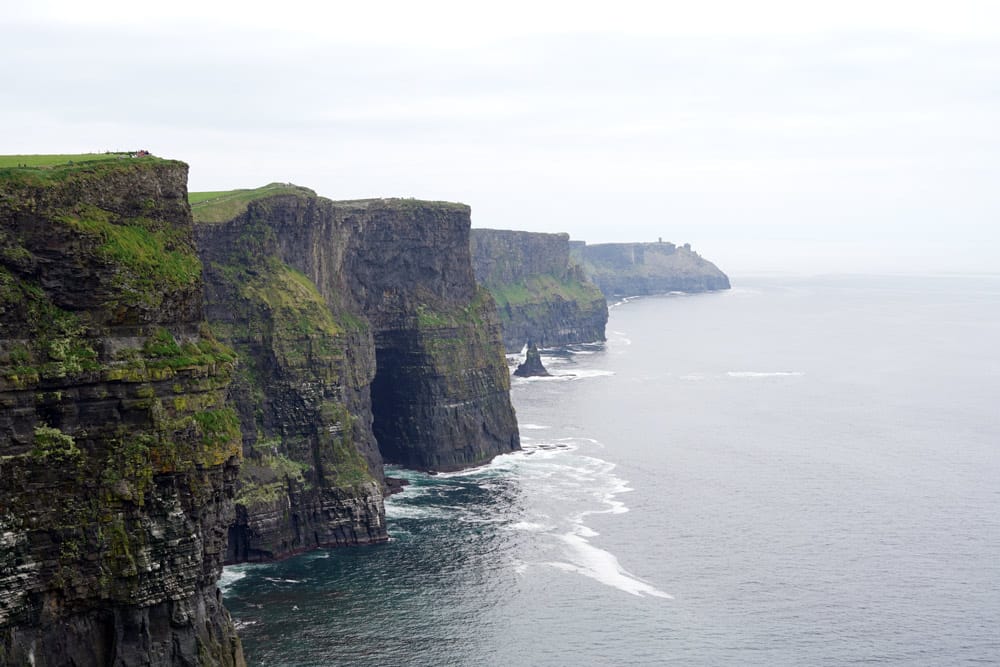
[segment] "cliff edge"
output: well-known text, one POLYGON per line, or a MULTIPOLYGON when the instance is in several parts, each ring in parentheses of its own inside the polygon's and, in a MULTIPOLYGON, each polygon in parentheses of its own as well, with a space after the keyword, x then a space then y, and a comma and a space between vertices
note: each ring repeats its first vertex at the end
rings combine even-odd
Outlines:
POLYGON ((220 337, 236 349, 244 361, 231 393, 240 415, 245 458, 238 489, 236 520, 230 530, 229 561, 266 560, 321 546, 385 541, 383 459, 417 469, 451 470, 485 463, 496 455, 520 447, 493 300, 473 280, 468 249, 469 209, 463 205, 409 200, 367 200, 337 203, 298 186, 274 184, 259 189, 193 196, 199 251, 205 263, 207 312, 220 337))
POLYGON ((695 292, 730 289, 729 278, 712 263, 704 259, 691 249, 689 245, 677 246, 670 242, 588 244, 573 242, 572 255, 578 259, 587 275, 609 299, 617 297, 664 293, 672 291, 695 292))
POLYGON ((471 235, 471 250, 476 279, 490 291, 496 301, 506 350, 510 352, 519 352, 529 339, 542 348, 604 340, 608 313, 605 297, 570 258, 569 235, 490 229, 473 229, 471 235))
POLYGON ((201 266, 194 251, 186 188, 187 166, 179 162, 121 156, 116 158, 34 168, 0 169, 0 663, 41 665, 243 665, 242 650, 215 584, 221 571, 240 451, 237 415, 223 403, 234 365, 233 352, 213 338, 203 319, 201 266))
POLYGON ((347 291, 342 258, 346 245, 346 233, 311 190, 274 184, 254 191, 241 191, 193 205, 199 254, 204 262, 206 314, 218 336, 238 352, 241 363, 229 396, 240 417, 244 457, 236 497, 236 517, 229 530, 227 562, 266 561, 318 547, 368 544, 387 540, 384 512, 382 460, 373 436, 370 385, 376 371, 371 329, 347 291), (325 281, 324 295, 313 279, 291 265, 293 261, 325 281), (233 219, 216 223, 220 211, 233 219))

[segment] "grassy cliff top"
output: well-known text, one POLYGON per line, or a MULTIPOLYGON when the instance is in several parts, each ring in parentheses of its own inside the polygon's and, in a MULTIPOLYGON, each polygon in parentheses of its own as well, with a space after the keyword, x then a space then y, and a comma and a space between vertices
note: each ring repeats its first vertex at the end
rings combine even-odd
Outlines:
POLYGON ((38 155, 0 155, 0 182, 19 183, 29 185, 48 185, 60 182, 86 174, 96 174, 125 169, 138 165, 170 164, 183 165, 183 163, 154 156, 145 151, 136 152, 117 152, 82 154, 38 155))
POLYGON ((425 200, 413 198, 370 198, 366 199, 346 200, 332 200, 335 205, 365 207, 375 206, 391 208, 401 210, 424 208, 433 208, 457 211, 467 211, 471 208, 466 204, 455 202, 432 200, 425 200))
MULTIPOLYGON (((209 192, 191 192, 188 197, 194 220, 201 223, 219 223, 231 220, 244 213, 251 202, 277 195, 294 195, 312 197, 318 197, 312 189, 288 183, 272 183, 259 188, 209 192)), ((401 210, 432 208, 462 212, 468 212, 469 208, 466 204, 451 202, 422 200, 410 198, 370 198, 351 200, 330 200, 335 206, 363 208, 376 207, 384 207, 401 210)))
POLYGON ((134 152, 116 152, 77 154, 47 155, 0 155, 0 168, 47 168, 100 161, 140 157, 153 157, 144 151, 134 152))
POLYGON ((307 188, 287 183, 273 183, 254 189, 240 189, 227 191, 205 192, 195 192, 189 193, 189 201, 191 205, 193 218, 196 222, 211 223, 221 223, 235 218, 244 212, 251 202, 268 197, 278 195, 294 195, 315 197, 317 193, 307 188))

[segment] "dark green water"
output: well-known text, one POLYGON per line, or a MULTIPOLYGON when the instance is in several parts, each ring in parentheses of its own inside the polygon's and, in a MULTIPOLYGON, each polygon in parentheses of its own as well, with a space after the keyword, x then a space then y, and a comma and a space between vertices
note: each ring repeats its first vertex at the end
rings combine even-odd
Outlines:
POLYGON ((515 380, 512 391, 526 449, 475 471, 434 477, 405 473, 413 484, 387 504, 392 542, 376 547, 310 553, 278 564, 227 568, 223 588, 253 665, 393 665, 918 664, 983 664, 1000 657, 1000 353, 1000 278, 859 278, 738 281, 731 293, 639 299, 612 309, 608 344, 546 354, 543 359, 560 378, 515 380))

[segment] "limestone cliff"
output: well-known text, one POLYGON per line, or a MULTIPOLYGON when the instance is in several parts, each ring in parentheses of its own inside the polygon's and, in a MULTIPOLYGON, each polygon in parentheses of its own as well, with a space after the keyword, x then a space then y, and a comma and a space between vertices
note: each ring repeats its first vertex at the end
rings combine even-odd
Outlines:
MULTIPOLYGON (((267 187, 256 193, 264 198, 247 202, 244 212, 224 223, 198 222, 198 248, 205 265, 206 312, 218 336, 237 351, 242 362, 230 396, 240 415, 245 459, 238 488, 236 519, 230 529, 227 559, 231 562, 268 560, 316 547, 374 543, 387 539, 384 520, 382 462, 373 436, 370 385, 376 371, 371 329, 351 298, 344 279, 342 255, 347 243, 344 229, 309 190, 267 187), (323 295, 314 280, 323 280, 323 295), (311 278, 290 263, 310 271, 311 278)), ((208 219, 219 209, 217 200, 194 206, 196 219, 208 219)))
POLYGON ((679 247, 667 242, 645 243, 573 244, 572 255, 579 260, 588 276, 608 298, 623 296, 646 295, 673 291, 694 292, 729 289, 730 285, 728 277, 713 264, 701 257, 686 244, 679 247))
POLYGON ((385 460, 419 469, 452 470, 485 463, 493 457, 519 448, 518 428, 509 396, 509 373, 506 366, 495 303, 487 290, 476 285, 470 261, 470 208, 460 204, 382 199, 334 204, 340 216, 351 225, 352 235, 345 262, 352 292, 373 326, 378 369, 372 387, 375 434, 385 460))
POLYGON ((585 277, 580 268, 570 260, 569 235, 486 229, 473 229, 471 237, 471 249, 477 281, 488 288, 496 301, 506 349, 511 352, 519 351, 528 340, 545 347, 604 340, 608 313, 606 301, 599 289, 585 277))
POLYGON ((254 191, 240 191, 195 205, 200 251, 205 262, 209 318, 246 361, 246 378, 238 377, 233 397, 241 414, 246 458, 229 552, 230 560, 271 558, 317 545, 372 542, 385 539, 381 459, 421 469, 452 469, 478 464, 518 447, 517 429, 507 391, 509 386, 492 299, 474 285, 468 250, 469 211, 465 206, 404 200, 331 201, 301 187, 274 185, 254 191))
POLYGON ((0 665, 242 665, 242 650, 216 587, 222 564, 240 451, 237 415, 223 403, 234 364, 232 352, 214 340, 203 322, 201 267, 193 248, 184 164, 152 158, 126 158, 41 169, 0 169, 0 665))

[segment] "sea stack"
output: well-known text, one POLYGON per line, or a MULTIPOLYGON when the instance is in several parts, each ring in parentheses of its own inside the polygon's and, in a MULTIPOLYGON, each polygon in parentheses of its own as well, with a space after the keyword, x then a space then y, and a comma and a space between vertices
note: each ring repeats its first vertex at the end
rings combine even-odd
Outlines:
POLYGON ((536 346, 533 342, 529 341, 526 358, 524 362, 514 371, 514 376, 525 377, 549 377, 550 375, 542 364, 539 352, 536 346))

